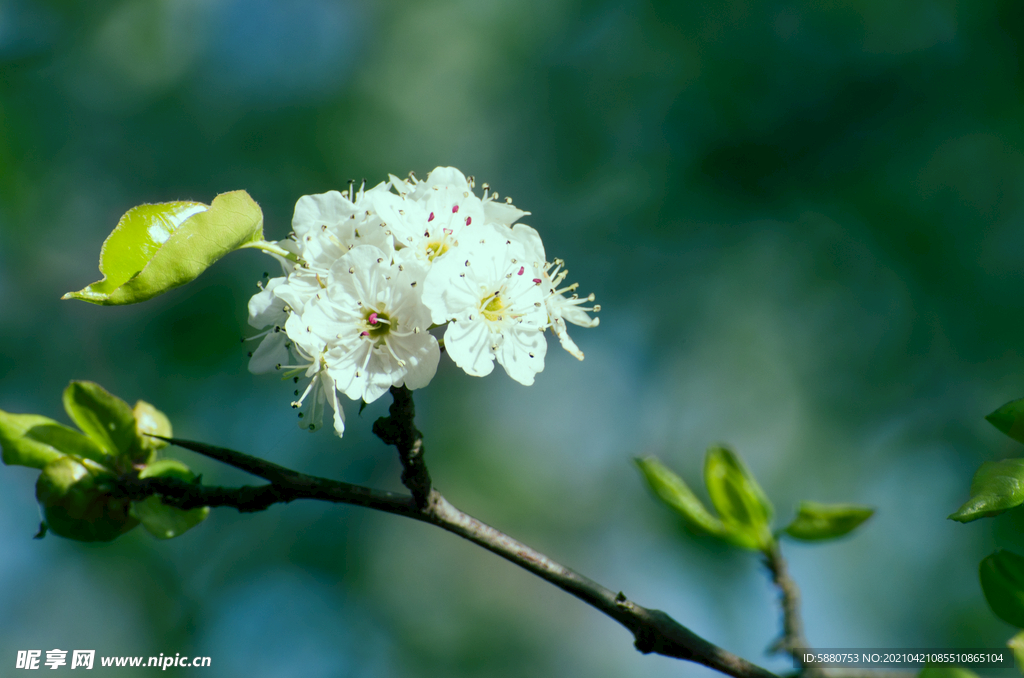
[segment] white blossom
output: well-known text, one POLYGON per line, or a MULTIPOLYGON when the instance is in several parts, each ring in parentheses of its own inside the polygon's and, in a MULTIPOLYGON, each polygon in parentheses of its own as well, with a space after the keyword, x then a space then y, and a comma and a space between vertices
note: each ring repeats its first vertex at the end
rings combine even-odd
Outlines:
POLYGON ((284 371, 286 377, 291 376, 297 384, 300 380, 298 373, 311 380, 300 394, 298 388, 294 394, 299 398, 292 402, 292 407, 298 409, 303 407, 309 398, 308 413, 299 412, 300 426, 313 431, 321 428, 325 403, 332 407, 334 414, 333 422, 335 433, 340 437, 344 432, 344 412, 338 400, 336 386, 328 371, 325 356, 327 344, 323 334, 330 329, 318 319, 314 311, 303 316, 293 311, 289 316, 284 328, 291 344, 290 348, 298 359, 296 365, 276 364, 275 369, 284 371))
POLYGON ((249 324, 264 331, 249 339, 262 339, 249 364, 254 373, 279 371, 299 384, 303 377, 310 381, 296 389, 292 407, 307 410, 299 414, 303 428, 319 429, 327 404, 334 410, 334 430, 340 436, 344 430, 344 414, 338 399, 339 391, 354 400, 374 401, 393 386, 421 389, 434 377, 440 357, 439 343, 429 330, 445 324, 444 348, 459 367, 475 377, 491 373, 495 359, 514 380, 529 386, 544 366, 547 345, 543 332, 550 327, 566 350, 581 360, 584 356, 566 332, 566 321, 591 328, 599 323, 587 313, 600 310, 575 294, 576 284, 559 288, 566 276, 562 260, 547 263, 541 238, 533 228, 515 222, 528 214, 484 185, 482 196, 476 194, 474 180, 452 167, 437 167, 422 180, 393 177, 372 188, 303 196, 297 202, 289 238, 276 244, 284 275, 270 279, 249 302, 249 324))
POLYGON ((430 333, 430 312, 421 302, 423 267, 414 261, 391 260, 386 252, 371 246, 358 246, 339 259, 332 267, 327 288, 316 304, 317 311, 326 318, 334 334, 325 360, 339 390, 353 400, 374 401, 392 386, 404 386, 414 390, 427 385, 436 372, 440 354, 438 342, 430 333))
POLYGON ((368 194, 368 200, 394 237, 395 247, 411 251, 404 256, 415 256, 428 266, 446 254, 457 242, 462 233, 485 220, 484 204, 473 192, 465 177, 453 168, 436 168, 424 182, 399 182, 397 195, 389 191, 368 194))
POLYGON ((539 271, 513 230, 488 223, 474 231, 472 242, 465 242, 443 260, 434 264, 424 282, 423 302, 430 308, 434 323, 450 322, 444 336, 446 350, 459 367, 474 376, 485 376, 492 371, 495 358, 512 378, 525 385, 533 384, 535 375, 543 369, 547 345, 543 335, 547 322, 539 271))
POLYGON ((578 282, 558 289, 568 274, 562 259, 556 259, 552 262, 546 262, 543 242, 536 230, 524 225, 516 225, 515 231, 520 241, 534 260, 538 262, 539 283, 544 295, 544 305, 548 315, 548 324, 564 349, 579 360, 584 360, 584 354, 568 335, 565 321, 584 327, 596 327, 599 323, 599 318, 591 318, 586 312, 600 312, 600 304, 585 308, 582 304, 593 302, 595 298, 594 294, 581 298, 574 292, 578 287, 578 282))
POLYGON ((377 194, 390 193, 390 183, 382 183, 368 191, 361 189, 350 199, 348 195, 335 191, 301 197, 296 204, 292 225, 295 250, 302 262, 288 277, 288 282, 274 292, 292 309, 298 311, 322 288, 333 264, 350 249, 360 244, 368 244, 387 249, 392 247, 390 234, 372 207, 372 197, 377 194))

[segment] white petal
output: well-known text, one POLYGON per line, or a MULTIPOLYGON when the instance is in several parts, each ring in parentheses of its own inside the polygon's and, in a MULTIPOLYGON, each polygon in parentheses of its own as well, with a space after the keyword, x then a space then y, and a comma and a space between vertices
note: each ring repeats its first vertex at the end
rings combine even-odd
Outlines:
POLYGON ((288 277, 287 283, 277 286, 274 290, 274 294, 285 302, 295 312, 301 312, 307 302, 319 291, 320 287, 314 274, 303 269, 300 273, 298 269, 288 277))
MULTIPOLYGON (((373 402, 386 393, 390 387, 396 383, 395 372, 397 367, 390 355, 374 351, 375 355, 371 358, 365 377, 365 384, 361 398, 368 403, 373 402)), ((401 375, 396 381, 401 382, 401 375)))
POLYGON ((582 309, 575 305, 571 305, 565 304, 559 310, 561 317, 570 322, 579 326, 590 328, 598 326, 600 319, 597 317, 592 318, 582 309))
POLYGON ((363 369, 364 362, 366 362, 367 352, 371 350, 369 342, 359 340, 358 344, 354 347, 337 348, 328 353, 328 368, 331 376, 335 381, 336 388, 352 400, 362 399, 367 381, 367 371, 363 369))
POLYGON ((325 225, 334 225, 350 218, 355 212, 355 206, 337 191, 330 191, 326 193, 303 196, 297 201, 292 222, 292 229, 300 239, 308 233, 325 225))
POLYGON ((252 374, 262 374, 275 371, 278 364, 288 364, 290 357, 289 351, 285 346, 289 336, 283 331, 278 332, 270 332, 262 341, 253 353, 248 368, 252 374))
POLYGON ((433 323, 440 325, 467 309, 475 308, 481 299, 468 280, 460 277, 466 270, 464 253, 469 250, 459 247, 454 249, 445 257, 437 261, 430 269, 423 282, 422 303, 430 310, 433 323))
POLYGON ((531 227, 525 224, 516 224, 512 228, 513 239, 523 247, 530 259, 530 263, 541 265, 545 262, 545 252, 543 243, 537 231, 531 227))
POLYGON ((466 178, 461 171, 453 167, 438 167, 429 173, 427 177, 423 182, 427 187, 450 187, 455 190, 462 191, 471 191, 470 187, 466 178))
POLYGON ((392 174, 389 174, 389 184, 401 195, 405 195, 412 190, 412 187, 408 181, 400 178, 392 174))
POLYGON ((484 321, 478 317, 473 320, 465 320, 449 323, 444 337, 446 350, 456 364, 470 375, 475 376, 485 376, 493 370, 494 355, 491 350, 492 342, 500 337, 492 335, 484 321))
POLYGON ((579 360, 584 360, 584 354, 573 341, 568 334, 564 320, 560 318, 555 318, 552 323, 552 328, 559 340, 562 347, 568 352, 579 360))
POLYGON ((403 246, 410 246, 407 238, 411 237, 415 240, 422 236, 422 224, 426 222, 428 216, 423 205, 403 198, 390 192, 376 192, 366 196, 366 201, 370 207, 386 225, 386 229, 392 232, 396 241, 403 246))
POLYGON ((344 411, 338 397, 338 393, 333 380, 326 371, 321 371, 321 382, 324 394, 326 400, 333 410, 333 422, 335 434, 339 437, 342 437, 345 429, 344 411))
POLYGON ((324 342, 317 333, 313 332, 313 327, 305 323, 303 317, 296 313, 292 313, 289 317, 285 325, 285 330, 288 336, 296 346, 302 350, 307 356, 318 356, 324 349, 324 342))
POLYGON ((403 380, 405 386, 412 390, 425 387, 435 376, 440 357, 440 351, 438 343, 434 337, 425 331, 408 337, 396 337, 389 339, 389 344, 399 358, 406 362, 405 375, 403 380))
POLYGON ((504 202, 498 202, 491 200, 485 200, 483 203, 483 209, 486 221, 500 224, 511 227, 514 222, 526 215, 532 214, 530 212, 524 211, 504 202))
POLYGON ((268 281, 266 287, 260 292, 252 297, 248 302, 249 324, 255 328, 261 329, 269 325, 282 325, 288 317, 284 310, 285 302, 274 294, 274 290, 284 284, 286 279, 282 276, 268 281))
POLYGON ((313 376, 313 380, 317 382, 312 385, 312 389, 310 396, 312 401, 307 412, 307 417, 299 420, 299 427, 313 431, 319 430, 322 426, 325 401, 323 383, 321 379, 323 373, 322 371, 313 376))
POLYGON ((499 346, 496 353, 497 360, 503 366, 510 377, 521 384, 528 385, 533 384, 535 375, 543 370, 547 344, 543 332, 517 324, 505 332, 504 340, 499 346))

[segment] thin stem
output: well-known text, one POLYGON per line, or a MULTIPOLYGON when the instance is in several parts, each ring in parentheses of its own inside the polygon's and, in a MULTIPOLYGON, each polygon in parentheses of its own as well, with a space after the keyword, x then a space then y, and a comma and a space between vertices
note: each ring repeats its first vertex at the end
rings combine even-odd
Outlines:
POLYGON ((257 249, 280 256, 294 263, 298 264, 302 262, 297 255, 282 248, 275 243, 261 240, 257 241, 248 242, 240 246, 240 248, 252 248, 257 249))
POLYGON ((765 563, 771 574, 773 582, 779 590, 783 617, 783 634, 775 644, 775 649, 789 653, 805 675, 813 671, 805 667, 801 650, 808 647, 804 634, 800 608, 800 593, 796 582, 789 576, 787 564, 782 555, 779 542, 773 539, 770 546, 764 551, 765 563))

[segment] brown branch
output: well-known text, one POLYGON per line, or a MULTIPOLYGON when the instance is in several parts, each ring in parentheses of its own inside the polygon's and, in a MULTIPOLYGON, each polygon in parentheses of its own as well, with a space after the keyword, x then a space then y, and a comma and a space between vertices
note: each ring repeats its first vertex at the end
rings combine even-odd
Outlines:
POLYGON ((615 620, 633 633, 635 646, 642 653, 654 653, 695 662, 738 678, 770 678, 773 674, 701 638, 662 611, 645 608, 632 602, 622 592, 616 593, 580 574, 555 562, 546 556, 455 508, 434 489, 425 512, 430 522, 481 546, 562 589, 615 620))
MULTIPOLYGON (((411 498, 406 495, 364 487, 298 473, 294 473, 288 479, 255 487, 226 488, 186 482, 175 478, 156 477, 141 479, 135 475, 125 476, 119 479, 119 492, 136 502, 156 493, 164 503, 186 510, 201 507, 232 507, 243 513, 264 511, 276 503, 288 503, 297 499, 309 499, 361 506, 408 517, 423 519, 411 498)), ((176 445, 197 451, 206 445, 179 440, 176 445)), ((253 462, 262 462, 255 458, 249 458, 253 462)))
POLYGON ((783 615, 783 633, 772 648, 777 651, 784 651, 792 656, 797 667, 805 674, 819 673, 819 669, 810 669, 805 666, 802 650, 806 650, 808 646, 804 633, 800 609, 800 593, 796 582, 789 576, 787 564, 782 555, 780 546, 777 540, 772 540, 770 547, 764 551, 765 564, 772 576, 773 582, 780 591, 780 599, 783 615))
POLYGON ((645 608, 632 602, 623 594, 614 592, 455 508, 432 485, 423 458, 422 436, 413 424, 414 409, 410 392, 404 388, 391 388, 394 399, 389 416, 380 418, 374 425, 374 433, 398 448, 404 471, 402 477, 412 497, 307 475, 234 451, 179 439, 167 439, 173 443, 271 481, 267 486, 233 488, 212 487, 166 478, 139 479, 136 475, 121 478, 121 490, 135 501, 156 493, 167 503, 186 509, 202 506, 231 506, 242 512, 261 511, 274 504, 309 499, 363 506, 433 524, 477 544, 555 585, 620 623, 634 635, 634 644, 639 651, 692 661, 737 678, 776 678, 773 674, 701 638, 662 611, 645 608))
POLYGON ((411 391, 404 387, 391 387, 393 402, 389 409, 389 416, 380 418, 373 424, 373 433, 388 445, 393 445, 398 449, 403 471, 401 478, 402 482, 411 492, 419 509, 425 509, 429 503, 432 486, 430 475, 425 463, 422 435, 414 425, 415 409, 411 391))

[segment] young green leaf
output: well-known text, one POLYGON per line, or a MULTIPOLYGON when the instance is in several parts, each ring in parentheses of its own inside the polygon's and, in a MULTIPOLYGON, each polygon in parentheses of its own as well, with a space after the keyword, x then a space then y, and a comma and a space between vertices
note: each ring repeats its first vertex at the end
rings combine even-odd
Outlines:
POLYGON ((100 445, 90 438, 80 432, 55 422, 35 425, 26 432, 26 438, 47 445, 64 454, 83 459, 90 459, 106 466, 110 466, 113 460, 100 445))
POLYGON ((710 513, 680 477, 667 468, 655 456, 644 458, 638 458, 634 460, 650 487, 664 503, 679 513, 690 526, 699 531, 721 536, 725 534, 725 528, 721 521, 710 513))
POLYGON ((173 436, 173 430, 169 420, 165 414, 149 403, 139 400, 133 409, 133 413, 136 423, 136 429, 141 447, 146 450, 155 451, 167 446, 167 442, 149 436, 154 435, 169 438, 173 436))
POLYGON ((1019 442, 1024 442, 1024 398, 1007 403, 985 417, 988 421, 1003 433, 1019 442))
POLYGON ((37 426, 57 425, 57 422, 43 416, 28 414, 13 414, 0 410, 0 442, 3 463, 7 465, 18 465, 42 469, 49 463, 64 455, 60 450, 50 445, 27 436, 28 431, 37 426))
POLYGON ((979 572, 982 589, 991 609, 1001 619, 1019 628, 1024 628, 1024 557, 1005 550, 999 550, 980 561, 979 572))
MULTIPOLYGON (((178 536, 206 519, 209 514, 209 507, 184 510, 163 504, 158 496, 153 495, 140 502, 134 502, 131 509, 131 515, 140 520, 146 530, 156 537, 162 539, 170 539, 178 536)), ((140 478, 159 477, 169 477, 191 482, 196 477, 182 462, 172 459, 162 459, 148 465, 139 475, 140 478)))
POLYGON ((121 305, 141 302, 193 280, 222 256, 247 244, 263 240, 263 215, 259 207, 245 191, 236 191, 218 195, 209 207, 201 203, 189 202, 176 202, 137 206, 126 213, 102 246, 99 267, 104 278, 79 291, 65 294, 64 299, 72 298, 102 305, 121 305))
POLYGON ((730 541, 741 547, 753 550, 766 550, 773 540, 770 528, 773 508, 763 491, 745 465, 734 453, 724 447, 714 446, 708 450, 705 460, 705 480, 711 500, 730 536, 730 541))
POLYGON ((970 490, 971 496, 956 512, 948 516, 949 519, 964 523, 986 517, 994 516, 1008 509, 1024 503, 1024 459, 1008 459, 1000 461, 983 463, 976 473, 972 481, 970 490))
POLYGON ((107 463, 110 459, 102 448, 88 437, 48 418, 37 415, 19 415, 0 411, 0 444, 3 462, 8 465, 19 465, 42 469, 49 463, 65 455, 91 459, 101 463, 107 463))
POLYGON ((83 381, 72 381, 64 391, 63 402, 69 416, 83 432, 98 444, 109 454, 115 456, 128 453, 139 446, 135 417, 132 410, 127 403, 108 392, 96 383, 83 381))
POLYGON ((805 541, 814 541, 832 539, 848 534, 873 515, 874 508, 849 504, 822 504, 814 502, 804 501, 799 504, 797 517, 783 530, 787 535, 805 541))

